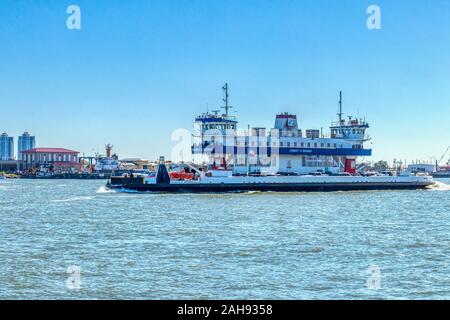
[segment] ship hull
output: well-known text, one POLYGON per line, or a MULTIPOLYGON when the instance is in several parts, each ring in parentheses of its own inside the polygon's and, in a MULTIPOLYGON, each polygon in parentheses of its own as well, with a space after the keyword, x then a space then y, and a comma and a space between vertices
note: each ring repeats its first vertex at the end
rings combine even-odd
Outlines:
POLYGON ((435 184, 432 182, 391 182, 380 182, 382 183, 373 182, 355 183, 350 183, 272 183, 238 184, 234 183, 230 184, 191 184, 124 184, 120 185, 108 184, 107 187, 111 189, 121 189, 132 190, 140 192, 154 192, 177 193, 217 193, 240 192, 256 191, 263 192, 322 192, 345 191, 359 191, 382 190, 408 190, 423 189, 435 184))

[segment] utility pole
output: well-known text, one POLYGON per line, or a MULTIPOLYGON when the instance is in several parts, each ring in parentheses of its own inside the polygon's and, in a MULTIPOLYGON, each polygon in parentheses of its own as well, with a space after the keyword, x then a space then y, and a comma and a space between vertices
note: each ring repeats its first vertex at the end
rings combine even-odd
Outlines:
POLYGON ((246 153, 247 171, 246 169, 247 176, 249 176, 250 170, 249 156, 250 146, 250 124, 248 124, 247 140, 246 153))

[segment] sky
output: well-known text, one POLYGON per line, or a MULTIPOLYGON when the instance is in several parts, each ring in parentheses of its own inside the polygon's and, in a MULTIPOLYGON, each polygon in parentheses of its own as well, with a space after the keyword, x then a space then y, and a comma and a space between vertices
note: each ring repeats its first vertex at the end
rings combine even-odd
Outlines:
POLYGON ((178 128, 192 129, 193 119, 203 111, 216 109, 222 105, 222 85, 229 82, 231 106, 243 129, 248 125, 272 128, 276 114, 284 111, 298 114, 300 128, 327 128, 336 117, 339 91, 344 93, 344 114, 364 116, 369 123, 372 140, 365 146, 373 149, 371 160, 415 160, 432 161, 440 157, 450 143, 450 0, 340 0, 74 0, 1 0, 0 5, 0 131, 16 136, 27 130, 36 137, 38 147, 69 147, 87 155, 103 151, 105 143, 112 143, 120 157, 140 157, 153 160, 160 155, 169 156, 176 142, 171 141, 171 133, 178 128), (70 30, 66 27, 67 7, 73 3, 81 8, 81 30, 70 30), (377 4, 381 10, 381 30, 369 30, 366 26, 368 5, 377 4))

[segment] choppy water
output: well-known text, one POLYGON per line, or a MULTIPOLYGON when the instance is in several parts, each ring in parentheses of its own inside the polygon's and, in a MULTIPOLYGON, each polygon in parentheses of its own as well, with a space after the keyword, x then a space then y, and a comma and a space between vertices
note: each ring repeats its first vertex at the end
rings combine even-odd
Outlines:
POLYGON ((413 299, 450 298, 450 187, 443 184, 437 189, 422 191, 399 191, 275 194, 264 193, 198 195, 167 195, 106 192, 102 186, 105 181, 44 181, 19 180, 0 183, 0 298, 24 299, 35 298, 43 299, 78 298, 172 299, 229 298, 254 299, 266 298, 281 299, 347 299, 408 298, 413 299), (69 266, 80 267, 81 289, 73 289, 73 282, 67 283, 69 266), (370 278, 368 267, 380 271, 380 277, 370 278), (379 290, 377 284, 367 287, 368 279, 380 279, 379 290))

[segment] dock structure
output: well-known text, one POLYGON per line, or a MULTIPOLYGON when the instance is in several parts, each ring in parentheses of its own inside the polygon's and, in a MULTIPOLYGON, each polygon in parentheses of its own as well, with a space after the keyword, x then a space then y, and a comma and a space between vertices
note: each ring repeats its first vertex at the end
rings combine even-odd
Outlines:
POLYGON ((21 170, 22 166, 22 162, 18 160, 0 160, 0 172, 16 172, 21 170))

